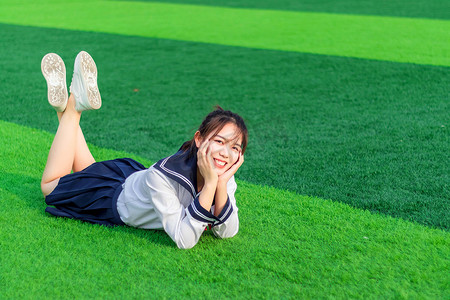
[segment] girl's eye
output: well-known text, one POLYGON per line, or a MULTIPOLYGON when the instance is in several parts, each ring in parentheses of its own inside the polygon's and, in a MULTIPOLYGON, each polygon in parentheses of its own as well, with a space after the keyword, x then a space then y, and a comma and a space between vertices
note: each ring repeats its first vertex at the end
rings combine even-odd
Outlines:
POLYGON ((223 144, 223 141, 219 140, 216 140, 214 141, 220 144, 223 144))
POLYGON ((233 147, 232 149, 235 151, 239 152, 241 150, 237 147, 233 147))

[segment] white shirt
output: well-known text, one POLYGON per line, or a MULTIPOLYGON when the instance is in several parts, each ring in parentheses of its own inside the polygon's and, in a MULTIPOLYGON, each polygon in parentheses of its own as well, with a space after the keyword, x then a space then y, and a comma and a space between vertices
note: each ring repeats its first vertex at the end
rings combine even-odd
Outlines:
MULTIPOLYGON (((196 168, 188 171, 188 176, 185 169, 181 168, 177 170, 180 156, 180 152, 155 164, 148 169, 136 172, 128 177, 122 187, 123 189, 118 198, 117 205, 118 212, 123 222, 130 226, 146 229, 164 229, 179 248, 186 249, 191 248, 196 245, 200 237, 208 224, 212 225, 212 231, 217 237, 224 238, 232 237, 237 234, 239 228, 238 209, 236 205, 235 194, 237 186, 233 176, 229 181, 227 185, 228 200, 219 217, 214 216, 214 205, 209 213, 200 204, 198 200, 199 193, 195 195, 195 183, 192 179, 196 174, 196 168), (173 163, 166 161, 172 159, 173 163)), ((194 164, 191 159, 190 166, 194 164)), ((185 161, 186 157, 180 160, 185 161)))

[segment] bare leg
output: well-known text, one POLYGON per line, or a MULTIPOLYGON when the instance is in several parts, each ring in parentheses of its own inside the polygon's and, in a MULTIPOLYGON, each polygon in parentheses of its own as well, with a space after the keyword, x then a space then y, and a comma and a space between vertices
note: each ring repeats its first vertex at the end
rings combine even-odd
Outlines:
POLYGON ((73 172, 77 172, 81 171, 89 166, 94 163, 95 163, 95 160, 88 147, 82 131, 80 126, 78 127, 76 150, 73 164, 72 168, 73 172))
MULTIPOLYGON (((81 171, 96 162, 88 147, 82 131, 80 126, 78 126, 77 139, 74 159, 72 167, 72 172, 77 172, 81 171)), ((57 112, 59 121, 61 120, 63 113, 61 112, 57 112)))
POLYGON ((52 192, 57 185, 60 178, 70 173, 74 164, 75 157, 77 146, 79 129, 79 124, 81 113, 75 110, 75 101, 72 94, 69 98, 66 109, 63 114, 57 114, 61 117, 59 126, 48 155, 47 163, 42 176, 41 187, 44 196, 46 196, 52 192))

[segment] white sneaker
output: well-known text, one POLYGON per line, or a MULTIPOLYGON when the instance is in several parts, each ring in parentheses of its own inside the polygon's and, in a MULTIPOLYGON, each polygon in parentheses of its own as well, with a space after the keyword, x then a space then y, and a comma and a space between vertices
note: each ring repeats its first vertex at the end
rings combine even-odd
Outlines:
POLYGON ((64 63, 60 56, 54 53, 47 53, 43 58, 41 62, 41 67, 42 73, 47 82, 48 90, 48 100, 50 104, 58 111, 64 111, 67 105, 68 95, 66 81, 66 71, 64 63))
POLYGON ((74 94, 76 103, 75 107, 77 111, 81 111, 95 109, 99 109, 101 106, 101 99, 99 90, 97 84, 97 70, 95 62, 87 52, 81 51, 76 58, 74 66, 74 71, 70 88, 70 92, 74 94))

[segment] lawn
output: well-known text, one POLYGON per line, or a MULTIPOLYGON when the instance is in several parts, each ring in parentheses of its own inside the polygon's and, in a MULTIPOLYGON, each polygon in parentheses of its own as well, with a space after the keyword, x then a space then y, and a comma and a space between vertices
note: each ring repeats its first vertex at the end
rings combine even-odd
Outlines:
MULTIPOLYGON (((0 204, 1 288, 3 298, 172 298, 181 296, 188 298, 321 298, 325 297, 378 298, 444 298, 448 297, 449 238, 446 232, 352 208, 347 205, 269 187, 263 187, 240 181, 237 196, 239 200, 241 227, 239 235, 229 240, 218 240, 207 231, 196 247, 187 251, 178 250, 169 237, 160 231, 147 231, 124 227, 109 228, 80 222, 46 216, 44 212, 45 205, 39 190, 40 175, 46 156, 42 149, 51 146, 52 134, 2 121, 0 127, 2 160, 0 160, 1 200, 0 204)), ((129 156, 149 164, 147 160, 125 153, 91 146, 94 155, 99 159, 129 156)))
POLYGON ((173 1, 169 3, 142 1, 39 1, 33 4, 7 0, 0 3, 0 98, 3 104, 0 113, 0 223, 0 295, 5 298, 172 298, 180 295, 189 298, 448 298, 450 294, 448 270, 450 266, 448 159, 449 139, 449 76, 448 18, 439 1, 415 1, 415 5, 392 4, 381 7, 369 1, 336 1, 336 5, 325 5, 325 1, 217 1, 173 1), (251 133, 246 162, 238 173, 238 201, 241 225, 239 234, 231 240, 216 240, 208 231, 193 250, 179 251, 163 232, 103 227, 50 217, 44 213, 45 204, 39 190, 40 177, 57 123, 55 114, 46 102, 46 86, 39 67, 43 54, 56 51, 66 62, 69 83, 74 59, 79 50, 91 52, 99 69, 99 84, 104 103, 101 110, 84 113, 81 124, 98 160, 130 155, 148 165, 172 153, 194 133, 203 116, 216 104, 243 114, 251 133), (190 18, 203 26, 186 27, 190 18), (332 27, 334 40, 323 39, 332 27), (205 11, 223 19, 204 18, 205 11), (241 30, 253 24, 252 31, 241 30), (308 25, 318 21, 322 26, 308 25))

